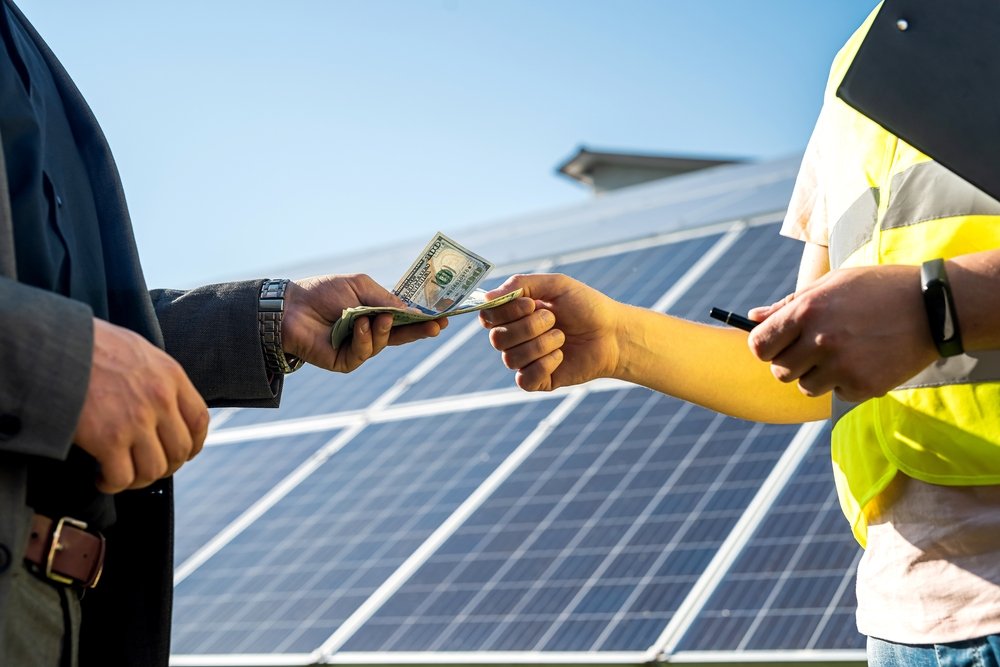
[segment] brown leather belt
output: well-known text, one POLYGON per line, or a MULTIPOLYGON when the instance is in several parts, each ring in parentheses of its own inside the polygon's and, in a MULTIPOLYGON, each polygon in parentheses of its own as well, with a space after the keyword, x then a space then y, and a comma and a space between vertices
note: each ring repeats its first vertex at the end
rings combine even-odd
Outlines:
POLYGON ((105 552, 105 541, 103 535, 88 532, 86 523, 65 516, 55 521, 35 513, 32 522, 32 529, 24 557, 25 561, 35 566, 40 574, 53 581, 63 584, 94 588, 101 575, 105 552))

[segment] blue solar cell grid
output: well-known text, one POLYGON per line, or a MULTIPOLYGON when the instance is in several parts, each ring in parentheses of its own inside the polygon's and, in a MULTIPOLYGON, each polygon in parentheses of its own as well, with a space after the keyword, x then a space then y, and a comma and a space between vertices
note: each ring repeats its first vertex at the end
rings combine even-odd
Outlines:
POLYGON ((336 435, 336 430, 326 432, 249 441, 232 444, 206 447, 192 464, 183 467, 174 477, 175 513, 175 562, 180 564, 269 491, 281 480, 336 435))
POLYGON ((633 389, 589 394, 461 527, 342 648, 348 651, 607 651, 648 649, 656 640, 793 437, 798 427, 762 425, 731 419, 647 390, 633 389))
POLYGON ((650 307, 708 251, 720 238, 720 234, 711 234, 685 241, 554 266, 551 272, 564 273, 597 289, 617 300, 635 305, 650 307))
MULTIPOLYGON (((650 307, 719 239, 719 235, 710 235, 688 240, 554 267, 553 272, 563 272, 577 278, 619 300, 636 305, 650 307)), ((462 345, 434 374, 406 391, 399 400, 405 402, 486 390, 514 387, 514 374, 503 366, 499 354, 492 348, 484 331, 462 345)))
POLYGON ((263 516, 176 587, 173 651, 177 653, 294 653, 315 651, 484 480, 551 411, 554 399, 528 403, 368 426, 263 516))
POLYGON ((732 247, 725 252, 696 284, 692 285, 667 312, 688 319, 719 324, 707 316, 712 306, 743 314, 751 307, 768 305, 794 291, 797 271, 803 248, 803 243, 778 235, 779 225, 769 224, 748 228, 732 247))
POLYGON ((366 408, 441 345, 445 343, 467 320, 456 320, 436 338, 396 347, 387 348, 351 373, 334 373, 308 365, 286 378, 279 409, 240 409, 225 423, 224 428, 266 423, 278 420, 308 417, 366 408))
POLYGON ((828 428, 813 446, 731 568, 679 645, 678 650, 864 649, 866 639, 856 631, 854 616, 856 605, 854 576, 861 553, 839 508, 829 460, 829 432, 828 428))

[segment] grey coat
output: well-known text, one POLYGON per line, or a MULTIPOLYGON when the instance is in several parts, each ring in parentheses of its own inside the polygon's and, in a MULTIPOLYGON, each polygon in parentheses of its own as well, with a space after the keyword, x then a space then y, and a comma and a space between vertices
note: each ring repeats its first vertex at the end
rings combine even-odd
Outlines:
MULTIPOLYGON (((93 115, 70 78, 40 37, 21 16, 53 73, 91 179, 101 227, 111 321, 136 331, 178 359, 209 405, 276 407, 281 387, 280 378, 269 384, 257 335, 256 312, 260 280, 209 286, 185 292, 172 290, 146 291, 121 183, 107 143, 93 115)), ((22 563, 31 512, 26 505, 26 466, 31 457, 66 458, 88 384, 92 351, 92 313, 87 305, 17 282, 7 174, 0 154, 0 437, 0 617, 14 611, 7 608, 11 571, 22 563)), ((166 665, 169 648, 169 626, 172 583, 172 486, 168 479, 147 489, 119 494, 115 499, 118 521, 108 532, 108 556, 102 584, 83 599, 84 615, 81 642, 81 665, 166 665)))

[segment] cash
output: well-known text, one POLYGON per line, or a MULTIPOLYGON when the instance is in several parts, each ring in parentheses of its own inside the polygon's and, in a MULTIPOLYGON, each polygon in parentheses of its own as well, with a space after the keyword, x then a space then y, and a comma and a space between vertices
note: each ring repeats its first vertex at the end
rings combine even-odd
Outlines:
POLYGON ((485 291, 477 289, 455 309, 431 315, 401 308, 389 307, 373 307, 363 306, 344 309, 341 317, 335 324, 331 333, 331 341, 334 347, 339 347, 353 332, 354 323, 358 317, 376 315, 380 313, 393 313, 393 326, 429 321, 443 317, 450 317, 476 311, 488 309, 502 305, 520 297, 524 291, 520 288, 512 292, 502 295, 490 300, 484 299, 485 291))
POLYGON ((438 231, 394 287, 393 292, 402 299, 408 308, 362 306, 345 309, 331 331, 331 342, 336 348, 352 334, 354 323, 358 317, 388 312, 393 313, 393 326, 431 320, 495 307, 520 296, 520 290, 489 300, 485 300, 485 292, 475 288, 493 267, 491 263, 438 231))
POLYGON ((492 263, 467 249, 438 231, 397 283, 392 291, 407 304, 429 315, 436 315, 459 305, 477 286, 493 267, 492 263))

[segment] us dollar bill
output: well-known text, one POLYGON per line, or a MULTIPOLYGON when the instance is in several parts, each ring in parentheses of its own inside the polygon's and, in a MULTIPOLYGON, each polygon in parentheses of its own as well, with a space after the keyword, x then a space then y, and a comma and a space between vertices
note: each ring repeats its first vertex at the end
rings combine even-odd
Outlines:
POLYGON ((438 231, 410 267, 399 280, 393 290, 407 305, 429 315, 437 315, 459 306, 473 291, 494 266, 491 262, 462 246, 442 233, 438 231))
POLYGON ((358 317, 375 315, 384 312, 393 312, 393 326, 431 320, 497 306, 511 299, 509 294, 487 302, 484 290, 477 290, 478 285, 494 266, 490 261, 471 251, 442 233, 437 232, 396 284, 393 291, 409 308, 375 307, 363 306, 345 309, 331 331, 331 342, 336 348, 352 334, 354 323, 358 317))
POLYGON ((521 288, 490 300, 485 299, 486 292, 480 289, 476 289, 461 302, 457 308, 435 314, 429 314, 393 307, 376 307, 362 306, 344 309, 341 317, 335 324, 331 332, 331 343, 336 349, 352 334, 354 325, 358 317, 376 315, 380 313, 393 313, 393 326, 428 321, 442 317, 448 317, 496 307, 502 305, 520 297, 523 292, 521 288))

